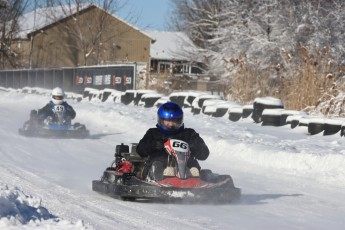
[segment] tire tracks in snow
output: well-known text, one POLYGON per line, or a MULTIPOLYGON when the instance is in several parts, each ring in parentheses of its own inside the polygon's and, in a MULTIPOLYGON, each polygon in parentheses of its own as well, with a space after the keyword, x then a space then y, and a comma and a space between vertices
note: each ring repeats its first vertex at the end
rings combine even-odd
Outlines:
POLYGON ((143 227, 147 229, 211 229, 215 227, 214 224, 207 223, 200 223, 198 219, 192 220, 186 218, 182 219, 170 212, 180 205, 176 204, 171 211, 171 209, 162 212, 162 206, 168 204, 140 203, 122 201, 96 193, 92 194, 83 194, 77 193, 67 188, 54 184, 31 172, 28 172, 16 167, 6 168, 6 165, 1 165, 0 172, 2 181, 11 186, 19 188, 25 192, 34 194, 40 198, 43 206, 49 210, 52 214, 64 219, 75 222, 82 220, 85 224, 91 228, 100 229, 107 229, 112 228, 117 225, 121 226, 121 229, 126 229, 122 226, 127 226, 127 229, 142 229, 143 227), (156 205, 158 209, 146 209, 146 206, 156 205), (159 218, 159 222, 155 221, 159 218))

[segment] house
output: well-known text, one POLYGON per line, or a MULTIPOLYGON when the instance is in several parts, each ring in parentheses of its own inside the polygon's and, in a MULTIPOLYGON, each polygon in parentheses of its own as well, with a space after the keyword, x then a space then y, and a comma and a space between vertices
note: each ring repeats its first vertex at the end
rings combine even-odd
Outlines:
POLYGON ((26 57, 26 66, 32 68, 71 67, 97 65, 102 65, 110 63, 129 62, 136 62, 145 63, 148 67, 150 64, 150 47, 152 40, 148 35, 118 18, 108 13, 95 5, 89 5, 78 10, 73 10, 74 13, 67 15, 57 8, 41 9, 28 13, 21 19, 23 23, 19 24, 23 26, 17 42, 16 49, 26 57))
POLYGON ((200 72, 196 65, 187 58, 187 48, 194 47, 187 36, 181 32, 142 31, 119 18, 109 14, 101 8, 91 4, 81 8, 78 10, 69 8, 68 10, 57 7, 41 9, 37 9, 24 15, 20 20, 21 32, 19 33, 14 46, 14 50, 18 53, 24 68, 42 68, 71 67, 125 63, 140 63, 141 69, 150 70, 151 73, 156 73, 169 71, 171 73, 196 73, 200 72), (66 12, 72 12, 68 15, 66 12), (98 29, 102 26, 102 30, 98 29))
POLYGON ((80 90, 84 87, 93 87, 100 88, 109 87, 118 90, 147 88, 156 83, 161 75, 172 88, 179 87, 194 89, 205 89, 204 79, 198 80, 202 77, 200 63, 194 60, 192 53, 194 46, 185 34, 180 32, 142 31, 119 18, 94 5, 89 4, 76 9, 70 6, 67 10, 59 7, 40 9, 27 13, 19 19, 20 30, 13 42, 11 48, 21 69, 0 71, 0 85, 8 87, 16 87, 28 84, 32 86, 49 87, 53 84, 61 84, 66 88, 70 88, 74 90, 80 90))
POLYGON ((151 59, 150 64, 151 68, 151 72, 159 73, 164 72, 168 72, 176 74, 196 74, 202 72, 199 66, 200 64, 199 62, 193 61, 193 57, 191 57, 192 50, 194 46, 191 40, 187 37, 185 33, 181 32, 161 31, 145 31, 146 34, 150 35, 150 37, 154 39, 151 45, 150 54, 151 59))

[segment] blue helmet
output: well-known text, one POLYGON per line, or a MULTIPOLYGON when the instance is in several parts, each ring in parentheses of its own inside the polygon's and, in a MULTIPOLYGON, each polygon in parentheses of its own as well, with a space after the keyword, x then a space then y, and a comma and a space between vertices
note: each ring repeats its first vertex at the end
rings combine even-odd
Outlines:
POLYGON ((183 111, 180 106, 175 103, 171 102, 167 102, 160 106, 157 113, 157 127, 164 133, 168 135, 173 135, 178 133, 183 130, 184 126, 183 121, 183 111))

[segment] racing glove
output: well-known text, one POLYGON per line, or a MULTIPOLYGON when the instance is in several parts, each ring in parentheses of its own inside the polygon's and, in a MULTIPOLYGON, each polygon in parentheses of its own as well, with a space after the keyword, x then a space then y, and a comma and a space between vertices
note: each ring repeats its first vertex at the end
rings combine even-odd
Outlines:
POLYGON ((52 123, 53 119, 51 116, 47 116, 44 121, 45 126, 46 125, 50 125, 48 124, 52 123))
POLYGON ((70 116, 65 116, 64 120, 63 121, 64 124, 70 124, 72 119, 70 116))

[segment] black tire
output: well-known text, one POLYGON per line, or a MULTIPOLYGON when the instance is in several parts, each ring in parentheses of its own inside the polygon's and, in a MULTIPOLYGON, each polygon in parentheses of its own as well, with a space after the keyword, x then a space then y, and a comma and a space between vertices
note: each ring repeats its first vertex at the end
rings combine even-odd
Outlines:
POLYGON ((345 127, 343 126, 341 126, 340 136, 342 137, 345 136, 345 127))
POLYGON ((287 124, 287 120, 286 122, 288 116, 290 115, 288 114, 282 114, 280 117, 280 125, 283 126, 287 124))
POLYGON ((299 120, 292 120, 291 123, 291 129, 292 129, 296 128, 299 124, 299 120))
POLYGON ((247 108, 243 108, 242 114, 242 118, 246 118, 250 116, 252 114, 253 110, 254 109, 247 108))
POLYGON ((217 107, 216 112, 212 113, 212 116, 215 117, 222 117, 227 113, 228 109, 229 108, 218 108, 217 107))
POLYGON ((212 174, 212 171, 209 169, 203 169, 201 170, 200 171, 200 177, 202 180, 206 180, 207 177, 208 179, 208 175, 212 174))
POLYGON ((230 112, 229 115, 229 120, 233 121, 234 122, 239 121, 242 116, 242 113, 236 113, 230 112))
POLYGON ((264 109, 284 109, 284 106, 280 105, 263 104, 258 102, 254 102, 253 107, 253 111, 251 116, 255 123, 261 123, 262 121, 262 114, 264 109))
POLYGON ((268 115, 264 114, 266 115, 262 115, 262 126, 281 126, 281 116, 273 115, 268 115))
POLYGON ((200 114, 201 110, 202 109, 195 108, 193 112, 193 115, 197 115, 200 114))
POLYGON ((308 124, 308 133, 311 133, 309 134, 314 135, 319 133, 323 131, 324 131, 324 126, 326 125, 319 123, 312 123, 312 122, 308 124))
POLYGON ((120 200, 132 202, 136 200, 136 198, 135 197, 131 197, 121 196, 120 198, 122 199, 120 200))
POLYGON ((341 125, 329 124, 326 123, 324 126, 324 131, 323 135, 332 135, 338 133, 341 129, 341 125))

